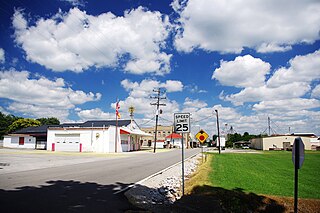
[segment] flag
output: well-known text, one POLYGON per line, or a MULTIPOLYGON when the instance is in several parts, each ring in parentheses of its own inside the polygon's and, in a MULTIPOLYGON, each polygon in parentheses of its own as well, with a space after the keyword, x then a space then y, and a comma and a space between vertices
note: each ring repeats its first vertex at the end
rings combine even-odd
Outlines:
POLYGON ((119 101, 117 101, 116 106, 116 116, 119 120, 121 117, 119 110, 120 108, 119 101))

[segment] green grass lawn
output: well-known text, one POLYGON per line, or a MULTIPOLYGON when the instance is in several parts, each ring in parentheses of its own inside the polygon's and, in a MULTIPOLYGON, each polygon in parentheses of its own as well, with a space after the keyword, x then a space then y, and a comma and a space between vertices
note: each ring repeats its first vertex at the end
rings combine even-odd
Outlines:
MULTIPOLYGON (((294 185, 294 167, 292 161, 292 156, 291 152, 276 151, 272 152, 263 152, 263 154, 245 154, 241 153, 235 154, 228 153, 222 154, 213 154, 211 163, 212 171, 209 175, 209 180, 213 186, 220 187, 227 189, 233 189, 240 188, 247 192, 252 192, 258 194, 272 195, 293 197, 294 185)), ((306 151, 304 164, 299 171, 299 198, 313 198, 320 199, 320 153, 316 152, 306 151)))

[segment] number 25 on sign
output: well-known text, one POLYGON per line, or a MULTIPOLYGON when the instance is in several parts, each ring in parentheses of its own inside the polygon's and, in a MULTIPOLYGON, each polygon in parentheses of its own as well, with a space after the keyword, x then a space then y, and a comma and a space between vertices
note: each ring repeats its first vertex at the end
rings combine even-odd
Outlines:
POLYGON ((175 132, 178 133, 185 133, 190 132, 190 113, 175 113, 174 116, 174 122, 175 132))

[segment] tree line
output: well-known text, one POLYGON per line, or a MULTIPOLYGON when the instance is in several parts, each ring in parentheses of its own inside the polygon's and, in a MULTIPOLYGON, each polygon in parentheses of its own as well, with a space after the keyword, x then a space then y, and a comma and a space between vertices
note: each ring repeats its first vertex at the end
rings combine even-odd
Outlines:
POLYGON ((226 145, 228 147, 233 147, 233 143, 235 142, 242 141, 249 141, 250 139, 257 138, 261 138, 267 136, 262 134, 257 135, 249 134, 248 132, 244 132, 244 134, 242 135, 238 133, 230 134, 229 133, 227 138, 226 145))
POLYGON ((30 118, 26 118, 20 117, 10 114, 7 115, 1 112, 0 113, 0 139, 4 139, 3 138, 4 135, 12 133, 20 129, 21 129, 32 126, 51 125, 59 125, 60 121, 56 118, 55 117, 41 118, 34 119, 30 118))
MULTIPOLYGON (((233 143, 235 142, 244 141, 248 142, 250 140, 254 138, 260 138, 265 137, 268 135, 266 134, 258 134, 260 135, 249 134, 248 132, 244 132, 244 134, 242 135, 238 133, 231 134, 227 134, 226 141, 226 147, 233 147, 233 143)), ((210 143, 209 141, 208 146, 211 146, 214 140, 215 142, 218 136, 217 135, 213 135, 212 137, 212 141, 210 138, 210 143)))

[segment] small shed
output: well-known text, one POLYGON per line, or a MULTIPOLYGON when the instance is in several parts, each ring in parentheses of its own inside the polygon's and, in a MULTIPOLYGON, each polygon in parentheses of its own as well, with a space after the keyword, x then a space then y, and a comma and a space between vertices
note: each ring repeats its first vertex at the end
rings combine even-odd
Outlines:
POLYGON ((3 146, 5 147, 12 148, 18 148, 39 149, 46 149, 47 137, 47 133, 48 125, 44 125, 42 126, 33 126, 21 129, 16 131, 11 134, 4 136, 3 146))
POLYGON ((167 136, 166 137, 166 146, 171 147, 177 148, 181 148, 182 146, 182 137, 181 135, 176 133, 173 133, 167 136))

